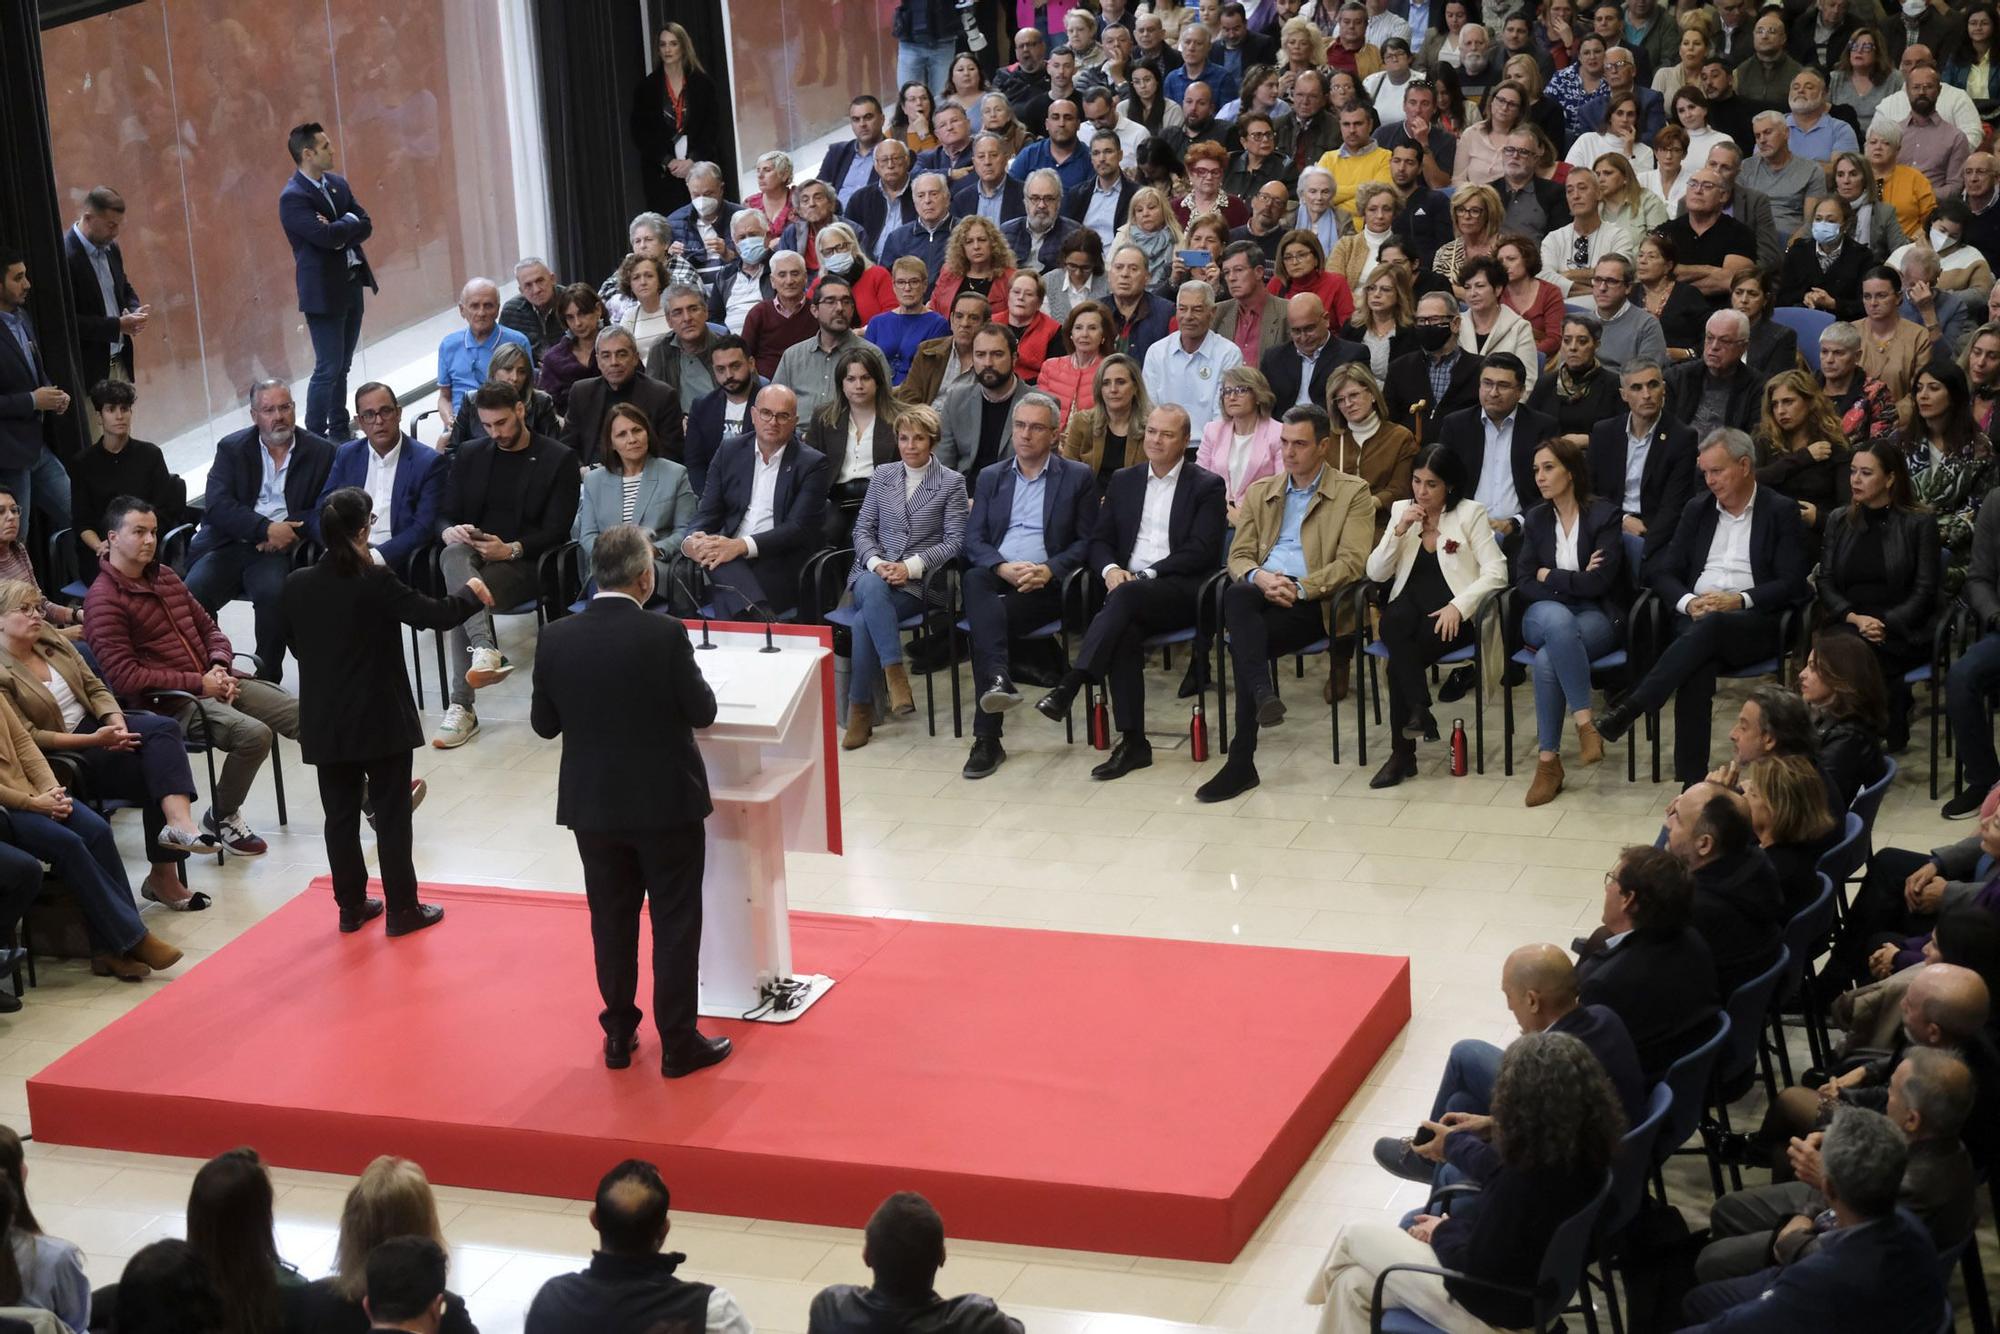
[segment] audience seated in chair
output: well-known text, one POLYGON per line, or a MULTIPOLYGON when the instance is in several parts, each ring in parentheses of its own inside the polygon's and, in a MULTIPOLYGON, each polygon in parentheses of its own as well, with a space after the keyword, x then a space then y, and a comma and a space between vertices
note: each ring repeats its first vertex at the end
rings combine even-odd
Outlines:
POLYGON ((426 1236, 399 1236, 388 1239, 375 1248, 368 1257, 365 1273, 367 1292, 362 1304, 367 1318, 375 1331, 397 1331, 401 1334, 440 1334, 450 1308, 447 1287, 448 1258, 443 1245, 426 1236))
POLYGON ((502 345, 514 345, 533 362, 532 344, 528 336, 499 322, 501 302, 497 285, 491 279, 476 277, 467 282, 459 295, 458 308, 466 326, 448 333, 438 345, 436 410, 447 435, 451 432, 469 396, 490 379, 491 358, 502 345))
POLYGON ((1707 942, 1715 964, 1718 984, 1725 997, 1770 966, 1779 951, 1786 913, 1776 870, 1757 843, 1747 799, 1742 794, 1704 780, 1687 787, 1666 808, 1666 847, 1687 866, 1694 880, 1693 925, 1707 942))
POLYGON ((1809 655, 1799 672, 1798 691, 1812 710, 1818 738, 1819 762, 1849 806, 1861 788, 1880 779, 1884 771, 1884 687, 1877 655, 1860 637, 1836 631, 1822 631, 1814 637, 1809 655))
MULTIPOLYGON (((452 460, 439 517, 443 547, 438 560, 444 595, 455 593, 477 576, 490 588, 497 608, 507 610, 542 594, 537 564, 543 556, 569 540, 579 507, 580 475, 578 457, 557 440, 528 433, 523 404, 510 386, 490 382, 472 393, 466 410, 478 412, 485 438, 466 443, 452 460)), ((464 745, 477 734, 476 692, 507 678, 514 668, 498 648, 492 612, 483 608, 446 636, 450 651, 450 705, 431 743, 442 750, 464 745)))
MULTIPOLYGON (((657 553, 674 553, 693 526, 699 501, 683 465, 660 455, 650 421, 642 411, 629 404, 614 405, 606 420, 607 437, 599 449, 605 466, 588 471, 582 481, 576 532, 583 564, 587 569, 598 535, 619 523, 633 523, 652 534, 657 553)), ((657 587, 662 597, 670 597, 673 586, 667 555, 655 554, 657 587)))
POLYGON ((1607 1008, 1622 1020, 1636 1047, 1645 1079, 1659 1081, 1674 1061, 1700 1044, 1711 1034, 1721 998, 1710 948, 1693 925, 1694 880, 1684 864, 1667 849, 1636 845, 1625 848, 1606 878, 1600 929, 1574 943, 1580 1004, 1607 1008))
POLYGON ((1821 892, 1817 867, 1819 859, 1837 841, 1843 830, 1826 808, 1824 783, 1819 769, 1805 756, 1765 756, 1742 768, 1739 788, 1745 798, 1756 839, 1776 873, 1787 920, 1813 903, 1821 892))
POLYGON ((1911 964, 1909 937, 1927 933, 1945 913, 1966 908, 2000 915, 2000 808, 1988 809, 1974 834, 1956 843, 1933 848, 1928 855, 1899 848, 1877 848, 1871 856, 1865 880, 1848 909, 1830 959, 1821 974, 1827 994, 1911 964))
POLYGON ((560 442, 572 452, 579 466, 588 467, 602 462, 598 452, 603 442, 603 429, 612 406, 629 403, 647 414, 665 457, 678 458, 684 453, 682 407, 672 390, 642 372, 636 343, 628 329, 607 328, 596 338, 595 361, 596 374, 580 379, 572 386, 560 442))
MULTIPOLYGON (((1623 533, 1642 538, 1642 559, 1647 564, 1668 546, 1697 486, 1695 432, 1667 413, 1664 374, 1658 362, 1634 358, 1618 369, 1619 395, 1628 411, 1598 422, 1590 432, 1589 453, 1593 492, 1620 506, 1623 533)), ((1627 571, 1635 587, 1642 583, 1642 570, 1627 571)))
POLYGON ((668 1189, 653 1163, 628 1159, 609 1170, 598 1184, 589 1219, 601 1242, 586 1270, 549 1279, 534 1298, 526 1317, 524 1334, 651 1334, 662 1329, 704 1331, 708 1334, 751 1334, 752 1325, 726 1289, 681 1279, 674 1272, 688 1257, 680 1252, 661 1252, 670 1230, 668 1189))
POLYGON ((1255 758, 1260 728, 1280 724, 1287 711, 1273 684, 1270 661, 1354 628, 1338 624, 1338 601, 1361 577, 1376 528, 1374 503, 1364 480, 1334 468, 1327 457, 1333 428, 1325 410, 1310 404, 1286 409, 1280 431, 1280 472, 1253 483, 1243 496, 1228 558, 1228 580, 1222 598, 1222 619, 1235 676, 1235 728, 1226 762, 1195 794, 1204 803, 1224 802, 1259 785, 1255 758))
POLYGON ((757 373, 755 365, 741 339, 733 334, 720 336, 710 359, 718 388, 694 403, 689 410, 684 463, 694 490, 698 496, 706 489, 708 471, 718 450, 727 439, 752 431, 755 396, 770 382, 757 373))
MULTIPOLYGON (((384 1243, 396 1238, 419 1238, 444 1246, 435 1197, 422 1167, 406 1159, 383 1155, 371 1162, 348 1193, 341 1212, 333 1274, 304 1286, 286 1287, 282 1293, 286 1334, 368 1334, 370 1312, 362 1305, 370 1293, 370 1259, 384 1243)), ((461 1296, 445 1290, 437 1334, 476 1334, 461 1296)), ((372 1311, 379 1321, 381 1310, 372 1311)))
POLYGON ((32 558, 25 543, 19 540, 23 517, 17 495, 4 483, 0 483, 0 582, 18 582, 28 586, 44 620, 71 639, 82 636, 81 609, 50 600, 41 593, 32 558))
POLYGON ((1826 807, 1838 836, 1848 804, 1839 786, 1820 761, 1818 733, 1810 709, 1801 696, 1779 684, 1767 682, 1752 687, 1728 735, 1733 757, 1707 774, 1707 780, 1737 789, 1742 771, 1753 761, 1770 756, 1799 756, 1812 760, 1820 775, 1826 807))
POLYGON ((1963 774, 1963 789, 1944 804, 1941 813, 1948 819, 1964 819, 1978 810, 1988 790, 2000 779, 2000 759, 1996 758, 1992 725, 1985 700, 2000 683, 2000 504, 1981 505, 1974 528, 1962 596, 1976 640, 1951 666, 1946 686, 1948 716, 1963 774))
MULTIPOLYGON (((1441 1218, 1422 1213, 1406 1229, 1377 1223, 1343 1224, 1307 1293, 1307 1301, 1327 1308, 1318 1326, 1322 1334, 1358 1334, 1371 1328, 1371 1305, 1379 1274, 1391 1265, 1440 1266, 1472 1279, 1532 1289, 1547 1247, 1560 1223, 1589 1203, 1601 1188, 1626 1122, 1615 1092, 1589 1048, 1573 1036, 1543 1032, 1521 1038, 1504 1055, 1492 1093, 1492 1120, 1506 1130, 1478 1147, 1489 1160, 1474 1174, 1485 1183, 1476 1209, 1441 1218)), ((1450 1278, 1406 1270, 1389 1275, 1382 1297, 1383 1306, 1403 1309, 1444 1328, 1459 1331, 1524 1328, 1532 1320, 1530 1298, 1450 1278)))
POLYGON ((1780 614, 1802 607, 1810 595, 1804 536, 1796 505, 1755 483, 1752 442, 1743 432, 1724 427, 1704 438, 1696 462, 1708 492, 1688 502, 1671 542, 1648 567, 1648 581, 1670 611, 1669 643, 1626 698, 1602 715, 1597 726, 1607 744, 1619 741, 1638 717, 1675 701, 1674 773, 1680 783, 1698 782, 1708 771, 1713 698, 1719 673, 1779 655, 1780 614))
POLYGON ((880 356, 851 348, 837 356, 834 368, 835 392, 802 427, 801 440, 827 460, 825 480, 829 488, 823 523, 823 544, 844 548, 851 544, 854 524, 876 469, 896 462, 896 418, 899 405, 891 396, 891 387, 880 356))
MULTIPOLYGON (((487 379, 509 385, 522 399, 526 412, 528 428, 531 434, 559 437, 561 433, 561 417, 549 392, 534 386, 533 367, 528 353, 514 344, 504 344, 492 353, 487 379)), ((439 449, 448 456, 466 442, 483 434, 477 413, 460 409, 448 431, 440 441, 439 449)))
MULTIPOLYGON (((0 939, 19 940, 24 918, 41 893, 44 881, 44 869, 42 860, 19 847, 12 834, 11 825, 0 826, 0 939)), ((28 951, 18 945, 0 949, 0 976, 16 978, 19 989, 25 991, 26 984, 18 971, 28 958, 28 951)), ((15 991, 0 988, 0 1014, 17 1013, 23 1008, 23 997, 15 991)))
POLYGON ((874 1275, 871 1285, 835 1284, 815 1295, 808 1316, 808 1334, 870 1334, 897 1329, 936 1334, 1022 1334, 1022 1322, 1003 1313, 990 1297, 972 1293, 945 1299, 934 1290, 937 1272, 946 1262, 945 1232, 941 1217, 927 1199, 913 1192, 899 1192, 888 1197, 870 1218, 865 1230, 862 1260, 874 1275))
POLYGON ((127 1261, 116 1289, 119 1295, 117 1316, 98 1326, 114 1334, 209 1334, 226 1327, 225 1307, 215 1279, 189 1242, 178 1239, 164 1239, 144 1246, 127 1261))
MULTIPOLYGON (((439 452, 403 432, 395 393, 385 384, 370 381, 355 392, 355 419, 362 437, 339 445, 324 485, 306 519, 306 531, 314 542, 323 544, 319 526, 319 512, 333 492, 349 486, 364 489, 375 501, 375 515, 369 539, 381 563, 407 578, 412 556, 434 540, 449 466, 439 452)), ((466 415, 476 422, 477 412, 466 415)))
MULTIPOLYGON (((1784 1267, 1740 1302, 1687 1329, 1689 1334, 1785 1334, 1804 1329, 1842 1334, 1930 1334, 1938 1328, 1945 1299, 1935 1248, 1922 1223, 1898 1204, 1908 1156, 1902 1133, 1885 1115, 1859 1108, 1845 1108, 1836 1116, 1821 1148, 1822 1190, 1833 1216, 1830 1229, 1813 1255, 1784 1267)), ((1697 1319, 1708 1314, 1691 1297, 1687 1314, 1697 1319)))
POLYGON ((14 1270, 11 1283, 0 1274, 0 1307, 32 1307, 49 1312, 78 1334, 90 1327, 92 1294, 81 1250, 69 1241, 45 1235, 27 1199, 25 1186, 28 1170, 19 1135, 9 1127, 0 1126, 0 1233, 11 1252, 14 1270))
POLYGON ((680 552, 704 568, 714 587, 713 602, 724 617, 748 612, 757 619, 773 618, 799 605, 802 564, 820 546, 827 500, 827 458, 797 438, 798 399, 791 389, 775 383, 756 395, 751 433, 727 440, 714 458, 692 530, 680 543, 680 552))
POLYGON ((334 460, 332 443, 294 425, 293 395, 281 380, 261 380, 251 388, 250 407, 255 424, 219 440, 207 479, 205 508, 191 547, 187 588, 211 616, 237 597, 247 597, 253 604, 259 679, 274 683, 282 679, 285 648, 278 601, 310 513, 323 490, 334 460))
POLYGON ((131 436, 137 390, 127 381, 106 379, 93 386, 91 396, 103 430, 100 439, 71 464, 74 533, 79 554, 84 558, 80 577, 86 585, 95 576, 95 563, 107 541, 101 530, 105 512, 114 498, 130 494, 154 504, 170 527, 178 525, 186 499, 186 483, 170 470, 158 445, 131 436))

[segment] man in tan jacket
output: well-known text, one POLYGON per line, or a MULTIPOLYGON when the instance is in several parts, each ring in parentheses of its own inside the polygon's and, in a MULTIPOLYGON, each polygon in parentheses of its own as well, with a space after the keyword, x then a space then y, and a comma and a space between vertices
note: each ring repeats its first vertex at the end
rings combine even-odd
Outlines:
POLYGON ((1286 710, 1271 684, 1270 659, 1293 652, 1333 633, 1334 599, 1360 577, 1374 537, 1374 502, 1364 481, 1326 466, 1331 424, 1323 408, 1301 404, 1283 414, 1280 441, 1283 472, 1254 482, 1245 494, 1227 565, 1231 580, 1223 595, 1223 615, 1236 675, 1237 729, 1227 763, 1195 794, 1203 803, 1227 800, 1259 785, 1254 759, 1259 727, 1280 723, 1286 710))

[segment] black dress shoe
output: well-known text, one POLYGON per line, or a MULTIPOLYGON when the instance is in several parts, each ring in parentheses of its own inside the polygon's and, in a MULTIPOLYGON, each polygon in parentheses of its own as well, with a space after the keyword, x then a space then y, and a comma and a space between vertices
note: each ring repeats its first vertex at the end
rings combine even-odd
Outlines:
POLYGON ((19 1012, 23 1007, 23 1001, 19 996, 10 991, 0 989, 0 1014, 13 1013, 19 1012))
POLYGON ((979 737, 974 740, 969 757, 962 771, 962 776, 973 780, 982 779, 993 774, 1006 758, 1005 752, 998 738, 979 737))
POLYGON ((1450 703, 1459 700, 1471 692, 1477 682, 1477 673, 1475 667, 1465 666, 1451 672, 1441 687, 1438 696, 1440 703, 1450 703))
POLYGON ((1178 697, 1183 699, 1195 697, 1207 687, 1212 677, 1207 657, 1199 653, 1193 656, 1178 688, 1178 697))
POLYGON ((979 702, 980 711, 991 714, 1002 714, 1021 703, 1023 698, 1010 679, 996 675, 981 694, 979 702))
POLYGON ((1427 709, 1412 715, 1401 727, 1399 734, 1404 740, 1435 742, 1439 739, 1439 730, 1434 714, 1427 709))
POLYGON ((414 910, 402 911, 389 915, 385 928, 385 935, 393 937, 407 935, 435 925, 441 921, 445 912, 441 906, 421 903, 414 910))
POLYGON ((1369 785, 1371 789, 1383 789, 1395 786, 1418 775, 1419 766, 1413 753, 1393 753, 1370 780, 1369 785))
POLYGON ((1260 727, 1267 728, 1276 726, 1282 723, 1286 714, 1286 707, 1281 698, 1274 693, 1263 696, 1257 702, 1256 719, 1260 727))
POLYGON ((1228 800, 1258 786, 1261 781, 1253 762, 1245 761, 1239 765, 1232 757, 1210 781, 1198 787, 1195 795, 1198 801, 1205 803, 1215 803, 1228 800))
POLYGON ((1116 780, 1135 770, 1150 767, 1153 761, 1152 748, 1146 738, 1121 736, 1114 746, 1109 758, 1091 770, 1091 778, 1101 781, 1116 780))
POLYGON ((629 1067, 636 1044, 636 1034, 610 1034, 605 1037, 603 1045, 603 1057, 606 1068, 613 1069, 623 1069, 629 1067))
POLYGON ((365 899, 360 908, 351 912, 343 908, 339 915, 339 930, 343 933, 353 933, 358 931, 368 922, 383 915, 385 909, 383 899, 370 897, 365 899))
POLYGON ((681 1078, 719 1063, 730 1055, 732 1043, 727 1037, 709 1038, 696 1034, 692 1041, 663 1057, 661 1071, 665 1078, 681 1078))
POLYGON ((1063 721, 1068 717, 1076 695, 1088 679, 1075 670, 1066 673, 1058 684, 1035 703, 1036 710, 1050 721, 1063 721))
POLYGON ((1960 793, 1943 804, 1939 814, 1946 820, 1957 820, 1967 818, 1978 813, 1984 801, 1985 791, 1972 786, 1968 786, 1960 793))
POLYGON ((1596 729, 1606 745, 1614 744, 1625 736, 1638 716, 1638 711, 1625 701, 1621 701, 1594 718, 1596 729))

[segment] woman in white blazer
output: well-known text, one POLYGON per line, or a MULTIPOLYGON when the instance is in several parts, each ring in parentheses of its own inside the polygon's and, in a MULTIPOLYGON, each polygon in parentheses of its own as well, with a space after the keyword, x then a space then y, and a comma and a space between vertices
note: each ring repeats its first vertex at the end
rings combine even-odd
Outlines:
POLYGON ((1370 781, 1371 788, 1392 787, 1417 774, 1416 740, 1437 740, 1439 728, 1431 711, 1426 669, 1445 655, 1470 643, 1483 605, 1507 585, 1507 568, 1484 505, 1463 496, 1464 476, 1456 457, 1439 444, 1424 447, 1412 469, 1412 500, 1398 502, 1391 509, 1388 528, 1368 558, 1365 575, 1374 582, 1394 580, 1381 619, 1379 638, 1387 648, 1392 745, 1390 757, 1370 781))
POLYGON ((1466 293, 1466 309, 1460 320, 1460 349, 1477 357, 1489 357, 1498 352, 1509 352, 1520 358, 1526 373, 1526 391, 1531 393, 1538 377, 1540 362, 1532 324, 1501 301, 1508 279, 1504 268, 1496 257, 1484 256, 1461 265, 1457 280, 1466 293))

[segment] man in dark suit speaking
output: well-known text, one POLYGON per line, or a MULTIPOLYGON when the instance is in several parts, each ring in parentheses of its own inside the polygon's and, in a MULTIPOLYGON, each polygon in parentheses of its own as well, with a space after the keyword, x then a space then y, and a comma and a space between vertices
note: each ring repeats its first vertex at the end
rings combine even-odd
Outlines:
POLYGON ((703 1037, 696 1028, 705 854, 703 822, 712 809, 705 769, 693 732, 715 721, 717 702, 698 668, 686 630, 678 621, 642 610, 655 591, 653 548, 649 536, 632 524, 619 524, 598 536, 591 558, 597 592, 584 613, 554 622, 542 631, 534 665, 530 723, 542 738, 565 737, 555 818, 576 836, 589 906, 607 1068, 629 1066, 642 1014, 636 1005, 640 903, 648 900, 652 928, 654 1021, 662 1040, 662 1075, 675 1079, 720 1062, 730 1053, 729 1039, 703 1037), (634 682, 647 682, 645 708, 630 708, 634 682))

